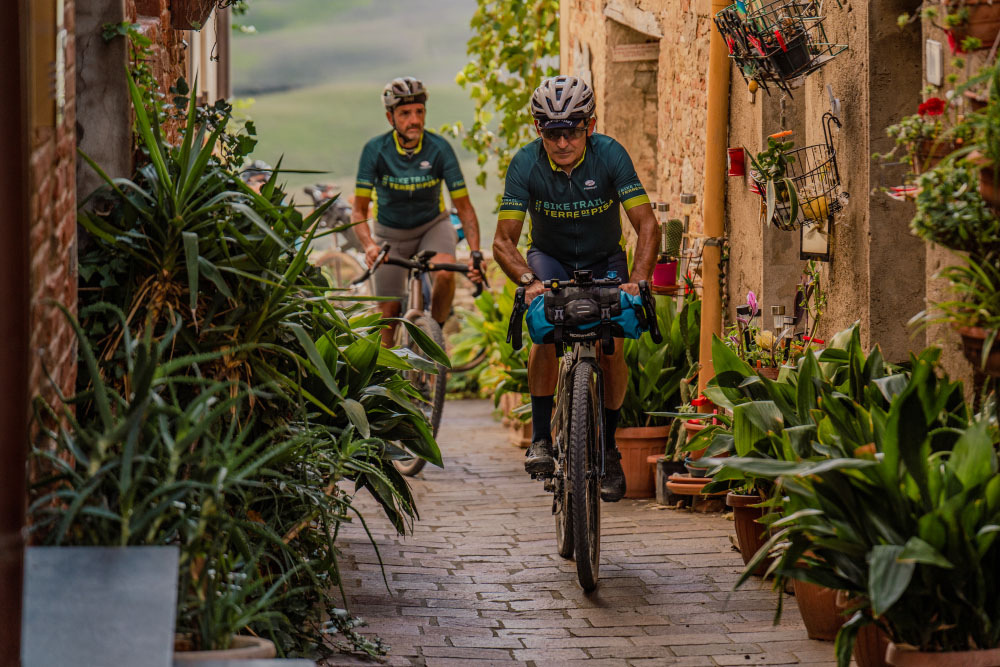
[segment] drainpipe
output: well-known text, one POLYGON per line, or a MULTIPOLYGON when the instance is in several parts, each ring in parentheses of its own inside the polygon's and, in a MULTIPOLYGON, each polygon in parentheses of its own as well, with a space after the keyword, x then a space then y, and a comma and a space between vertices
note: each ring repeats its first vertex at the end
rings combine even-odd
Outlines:
MULTIPOLYGON (((723 319, 720 283, 721 268, 720 263, 725 231, 725 195, 726 153, 729 119, 730 67, 727 45, 714 24, 711 29, 708 81, 708 100, 704 187, 704 230, 706 237, 703 252, 703 297, 700 338, 700 350, 701 370, 699 374, 699 392, 703 391, 709 380, 715 375, 711 357, 712 334, 721 336, 723 319)), ((712 0, 712 18, 729 5, 731 0, 712 0)))
POLYGON ((3 231, 3 240, 0 245, 0 397, 0 474, 3 478, 0 488, 0 666, 20 666, 21 614, 23 575, 23 533, 25 510, 25 456, 27 447, 29 330, 29 258, 27 196, 27 129, 24 86, 26 62, 22 39, 27 4, 22 1, 13 3, 13 15, 0 22, 0 61, 6 64, 0 68, 0 153, 11 166, 0 180, 0 227, 3 231))

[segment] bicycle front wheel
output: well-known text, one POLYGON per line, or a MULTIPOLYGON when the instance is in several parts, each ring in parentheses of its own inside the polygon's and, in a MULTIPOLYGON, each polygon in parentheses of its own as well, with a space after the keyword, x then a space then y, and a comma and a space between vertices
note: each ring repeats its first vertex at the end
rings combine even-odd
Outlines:
POLYGON ((571 501, 570 510, 573 526, 572 533, 579 583, 586 592, 596 588, 599 574, 600 544, 600 516, 599 441, 601 410, 597 403, 599 394, 597 368, 590 363, 580 362, 573 371, 567 455, 571 501))
MULTIPOLYGON (((437 374, 416 370, 407 371, 405 376, 417 390, 423 399, 420 406, 431 428, 432 433, 436 437, 439 429, 445 396, 447 380, 446 367, 437 363, 437 374)), ((426 315, 419 315, 410 320, 444 350, 443 335, 439 326, 433 319, 426 315)), ((404 475, 413 476, 422 470, 427 461, 417 456, 395 461, 396 468, 404 475)), ((422 355, 421 351, 403 326, 397 326, 397 344, 422 355)))

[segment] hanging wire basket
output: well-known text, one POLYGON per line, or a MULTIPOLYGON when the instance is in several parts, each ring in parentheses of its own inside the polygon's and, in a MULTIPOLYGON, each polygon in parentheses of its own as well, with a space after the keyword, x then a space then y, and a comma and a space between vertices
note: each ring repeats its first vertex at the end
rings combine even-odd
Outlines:
MULTIPOLYGON (((769 222, 782 231, 793 231, 804 226, 828 223, 832 225, 835 214, 843 210, 849 195, 841 190, 841 181, 832 139, 832 126, 842 127, 839 119, 828 111, 823 117, 824 144, 817 144, 791 150, 784 154, 788 160, 785 176, 794 188, 798 204, 795 208, 791 203, 783 180, 777 187, 777 200, 772 218, 769 222)), ((750 173, 753 183, 752 189, 762 197, 762 218, 766 209, 766 182, 757 171, 751 169, 750 173)))
POLYGON ((726 41, 731 59, 735 62, 745 80, 756 80, 769 94, 772 86, 791 95, 791 90, 800 85, 804 78, 829 62, 845 50, 848 46, 830 43, 825 30, 822 0, 740 0, 717 14, 715 24, 726 41))

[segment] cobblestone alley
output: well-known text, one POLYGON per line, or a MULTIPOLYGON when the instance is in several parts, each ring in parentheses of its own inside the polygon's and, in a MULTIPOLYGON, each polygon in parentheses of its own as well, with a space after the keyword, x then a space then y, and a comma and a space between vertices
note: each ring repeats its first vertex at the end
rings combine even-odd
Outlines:
MULTIPOLYGON (((731 591, 743 565, 739 554, 730 547, 731 522, 718 516, 663 509, 654 502, 625 500, 603 506, 601 582, 594 594, 585 595, 576 581, 575 564, 556 555, 550 496, 523 473, 521 451, 508 443, 506 431, 490 417, 490 404, 484 401, 447 402, 440 439, 446 465, 443 470, 428 466, 413 484, 421 517, 412 536, 400 539, 366 494, 358 495, 369 526, 379 542, 392 594, 386 590, 374 551, 359 524, 346 526, 340 540, 344 578, 352 608, 391 646, 390 665, 454 665, 467 664, 550 665, 590 659, 594 665, 718 665, 833 664, 832 644, 808 640, 791 597, 781 626, 773 626, 774 593, 756 580, 737 592, 731 591)), ((328 665, 361 664, 359 660, 340 656, 328 665)))

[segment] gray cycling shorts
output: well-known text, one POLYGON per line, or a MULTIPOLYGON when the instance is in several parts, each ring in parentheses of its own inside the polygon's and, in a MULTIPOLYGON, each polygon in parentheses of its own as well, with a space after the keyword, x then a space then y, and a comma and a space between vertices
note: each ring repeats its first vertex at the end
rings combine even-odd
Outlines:
MULTIPOLYGON (((437 253, 455 256, 458 239, 457 233, 451 223, 449 212, 444 212, 429 222, 411 229, 399 229, 374 222, 373 237, 376 243, 381 244, 386 242, 390 244, 389 256, 408 259, 419 252, 428 249, 437 253)), ((375 272, 374 278, 376 296, 404 298, 406 293, 406 283, 408 270, 402 267, 383 264, 375 272)))

